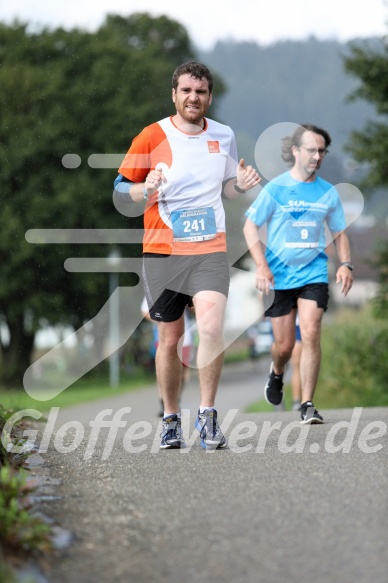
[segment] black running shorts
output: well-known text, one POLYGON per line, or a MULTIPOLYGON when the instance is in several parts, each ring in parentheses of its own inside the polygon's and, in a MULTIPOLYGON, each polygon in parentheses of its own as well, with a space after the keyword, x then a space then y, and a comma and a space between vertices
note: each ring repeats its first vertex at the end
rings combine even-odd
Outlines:
POLYGON ((292 309, 297 308, 297 300, 300 298, 316 301, 318 307, 326 311, 328 306, 329 294, 329 287, 327 283, 312 283, 301 287, 283 290, 275 290, 275 294, 273 303, 265 312, 265 316, 272 317, 278 317, 286 315, 290 313, 292 309))

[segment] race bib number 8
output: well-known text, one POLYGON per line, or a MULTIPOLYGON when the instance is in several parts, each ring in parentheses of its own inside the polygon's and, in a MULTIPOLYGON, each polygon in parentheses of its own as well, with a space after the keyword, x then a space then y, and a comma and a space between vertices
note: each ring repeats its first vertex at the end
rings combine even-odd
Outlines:
POLYGON ((171 213, 171 217, 173 233, 173 240, 176 242, 186 242, 205 241, 215 238, 217 231, 214 210, 213 208, 202 208, 200 209, 191 209, 179 211, 175 211, 171 213))

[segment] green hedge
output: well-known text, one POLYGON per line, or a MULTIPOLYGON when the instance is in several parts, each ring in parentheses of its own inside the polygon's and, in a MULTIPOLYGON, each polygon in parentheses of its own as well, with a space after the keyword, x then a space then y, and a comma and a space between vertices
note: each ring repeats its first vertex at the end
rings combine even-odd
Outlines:
POLYGON ((316 401, 322 407, 388 406, 388 323, 382 320, 378 320, 373 317, 369 308, 365 308, 360 311, 349 311, 339 314, 332 323, 323 326, 322 335, 322 364, 316 394, 316 401))

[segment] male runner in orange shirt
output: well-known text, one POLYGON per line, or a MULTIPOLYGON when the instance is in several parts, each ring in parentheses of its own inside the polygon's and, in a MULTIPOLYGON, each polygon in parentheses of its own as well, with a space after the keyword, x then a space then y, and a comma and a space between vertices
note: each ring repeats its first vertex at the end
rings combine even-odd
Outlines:
POLYGON ((195 308, 199 339, 197 358, 200 387, 200 405, 195 425, 200 433, 202 447, 215 449, 226 447, 226 440, 219 427, 214 404, 223 362, 223 321, 229 286, 229 268, 226 251, 225 215, 221 197, 234 198, 259 184, 260 179, 255 169, 238 160, 234 134, 231 128, 204 117, 212 101, 213 78, 207 67, 194 61, 182 65, 174 72, 172 82, 172 98, 177 113, 146 127, 134 140, 120 168, 115 184, 115 197, 136 202, 147 199, 144 220, 145 233, 143 243, 143 273, 144 285, 151 318, 158 323, 159 343, 156 356, 156 371, 165 406, 160 448, 165 449, 184 447, 178 401, 181 382, 182 367, 178 351, 178 343, 184 332, 184 312, 186 305, 192 301, 195 308))

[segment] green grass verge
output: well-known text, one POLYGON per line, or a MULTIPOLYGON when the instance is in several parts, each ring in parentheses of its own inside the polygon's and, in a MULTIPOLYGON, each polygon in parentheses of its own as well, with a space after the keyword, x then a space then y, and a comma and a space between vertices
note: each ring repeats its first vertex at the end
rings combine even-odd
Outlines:
MULTIPOLYGON (((318 409, 346 408, 380 406, 388 406, 388 388, 387 384, 388 372, 388 322, 374 318, 371 307, 367 305, 360 310, 350 309, 338 311, 330 321, 323 321, 321 342, 322 346, 322 358, 321 367, 314 399, 314 403, 318 409)), ((249 407, 246 412, 267 412, 275 410, 263 400, 260 400, 249 407)), ((291 410, 291 389, 285 386, 285 400, 286 410, 291 410)))
POLYGON ((53 407, 67 407, 99 399, 118 395, 130 391, 136 390, 155 383, 155 375, 139 370, 130 375, 122 375, 119 386, 110 388, 108 376, 104 373, 97 375, 88 375, 79 380, 51 400, 45 401, 34 399, 27 394, 23 388, 17 389, 1 389, 0 394, 0 402, 5 408, 14 410, 29 409, 37 409, 42 412, 48 411, 53 407))
POLYGON ((237 362, 241 362, 249 359, 249 352, 247 348, 239 348, 236 350, 232 350, 230 349, 225 351, 224 362, 224 364, 232 364, 237 362))
POLYGON ((317 386, 316 399, 320 407, 325 408, 337 407, 374 406, 388 406, 388 389, 387 385, 388 371, 388 321, 374 318, 370 306, 366 306, 361 310, 342 310, 338 315, 333 323, 323 328, 322 339, 322 364, 317 386))
MULTIPOLYGON (((257 401, 248 406, 245 410, 246 413, 252 413, 261 412, 265 413, 270 412, 274 412, 275 408, 271 405, 263 398, 263 399, 257 401)), ((290 385, 285 385, 284 402, 285 410, 290 411, 292 407, 291 389, 290 385)))
MULTIPOLYGON (((106 368, 98 374, 94 371, 80 379, 57 396, 47 401, 43 401, 30 397, 23 388, 4 389, 0 387, 0 403, 6 408, 16 411, 24 409, 37 409, 42 412, 48 411, 53 407, 67 407, 99 399, 113 396, 145 387, 156 383, 155 376, 152 372, 147 372, 143 369, 139 367, 130 373, 121 372, 120 384, 116 387, 109 387, 109 377, 106 368)), ((239 346, 236 350, 228 350, 225 356, 225 363, 227 364, 244 360, 248 358, 248 353, 246 349, 241 349, 239 346)))
MULTIPOLYGON (((317 407, 324 409, 361 406, 388 406, 388 390, 386 382, 388 375, 388 322, 374 319, 370 306, 366 306, 361 310, 341 310, 334 314, 331 320, 324 318, 322 330, 322 363, 314 400, 317 407)), ((6 407, 16 410, 31 408, 44 412, 53 407, 66 407, 138 389, 155 383, 155 375, 138 370, 130 374, 122 374, 120 387, 110 388, 107 371, 98 374, 94 371, 81 379, 50 401, 41 401, 33 399, 22 389, 6 390, 0 389, 0 403, 6 407)), ((226 351, 225 364, 248 360, 248 352, 246 347, 242 347, 241 343, 226 351)), ((275 410, 262 399, 249 407, 248 412, 269 412, 275 410)), ((291 410, 291 390, 286 386, 285 397, 286 410, 291 410)))

